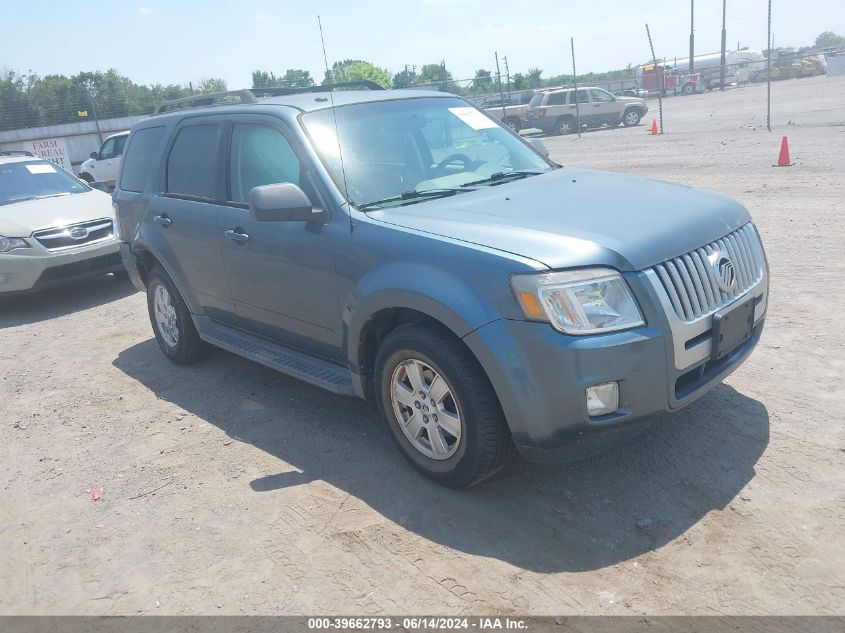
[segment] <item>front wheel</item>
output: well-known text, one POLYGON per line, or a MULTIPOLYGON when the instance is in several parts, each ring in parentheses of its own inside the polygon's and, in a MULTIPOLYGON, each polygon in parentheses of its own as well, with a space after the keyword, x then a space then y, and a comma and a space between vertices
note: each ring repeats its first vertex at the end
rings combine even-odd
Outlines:
POLYGON ((191 364, 204 357, 207 351, 207 345, 200 338, 186 304, 173 282, 164 270, 157 266, 150 271, 147 280, 147 295, 148 311, 154 334, 160 348, 167 358, 177 364, 191 364))
POLYGON ((636 110, 629 110, 624 113, 622 122, 625 127, 630 127, 638 125, 641 119, 641 114, 636 110))
POLYGON ((472 486, 493 475, 502 468, 511 452, 512 442, 498 399, 486 375, 476 359, 460 340, 441 328, 424 323, 412 323, 396 328, 380 346, 376 360, 376 391, 379 407, 394 440, 403 454, 416 469, 440 484, 455 488, 472 486))
POLYGON ((692 95, 695 91, 695 86, 692 84, 687 83, 683 86, 682 90, 682 94, 687 96, 692 95))

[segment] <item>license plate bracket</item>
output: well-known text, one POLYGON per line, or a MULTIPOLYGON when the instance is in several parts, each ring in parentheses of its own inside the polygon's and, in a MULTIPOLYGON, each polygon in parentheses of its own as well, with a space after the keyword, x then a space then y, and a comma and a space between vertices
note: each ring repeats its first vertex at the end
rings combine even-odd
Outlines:
POLYGON ((718 360, 724 357, 739 345, 751 338, 753 334, 756 297, 751 297, 745 300, 727 307, 715 313, 713 319, 712 360, 718 360))

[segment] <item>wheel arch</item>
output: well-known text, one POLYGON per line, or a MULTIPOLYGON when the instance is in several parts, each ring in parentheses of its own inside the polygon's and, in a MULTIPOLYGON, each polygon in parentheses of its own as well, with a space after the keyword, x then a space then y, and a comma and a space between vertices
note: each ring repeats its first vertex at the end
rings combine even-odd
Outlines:
POLYGON ((456 274, 427 264, 403 262, 395 262, 386 269, 375 271, 360 282, 351 300, 347 301, 344 322, 347 351, 350 366, 356 373, 367 374, 372 373, 372 365, 378 345, 392 330, 403 324, 417 320, 433 323, 447 330, 459 340, 479 327, 502 317, 501 310, 487 300, 468 283, 456 274))

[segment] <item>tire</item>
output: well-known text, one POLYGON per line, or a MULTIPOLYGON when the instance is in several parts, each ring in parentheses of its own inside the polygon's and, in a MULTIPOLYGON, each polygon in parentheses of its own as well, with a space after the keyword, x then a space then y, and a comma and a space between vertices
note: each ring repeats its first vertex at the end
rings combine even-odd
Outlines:
POLYGON ((511 454, 513 445, 501 406, 489 380, 479 363, 459 339, 443 328, 422 321, 401 326, 389 334, 379 348, 375 364, 375 388, 377 403, 393 439, 406 459, 420 472, 440 484, 452 488, 470 487, 492 476, 502 468, 511 454), (414 380, 415 368, 422 371, 414 380), (417 439, 411 439, 415 428, 417 439), (429 438, 429 430, 437 434, 429 438))
POLYGON ((565 135, 573 133, 576 131, 577 124, 574 118, 570 116, 559 117, 555 124, 554 134, 559 135, 565 135))
POLYGON ((682 94, 688 96, 694 94, 695 90, 695 88, 693 84, 687 83, 682 88, 682 94))
POLYGON ((86 172, 84 172, 79 175, 79 178, 89 184, 95 182, 94 178, 89 174, 86 172))
POLYGON ((191 364, 201 360, 207 353, 209 346, 200 339, 187 306, 171 279, 161 267, 155 265, 149 273, 147 279, 147 302, 149 315, 154 334, 160 348, 167 358, 175 364, 191 364), (162 290, 165 295, 159 295, 159 304, 162 309, 157 316, 156 296, 162 290), (162 316, 168 320, 165 325, 160 325, 159 321, 162 316))
POLYGON ((639 125, 641 118, 641 114, 638 110, 634 109, 628 109, 623 115, 622 123, 626 127, 631 127, 639 125))
POLYGON ((519 120, 513 118, 509 118, 505 120, 506 126, 510 128, 513 132, 518 134, 521 128, 519 120))

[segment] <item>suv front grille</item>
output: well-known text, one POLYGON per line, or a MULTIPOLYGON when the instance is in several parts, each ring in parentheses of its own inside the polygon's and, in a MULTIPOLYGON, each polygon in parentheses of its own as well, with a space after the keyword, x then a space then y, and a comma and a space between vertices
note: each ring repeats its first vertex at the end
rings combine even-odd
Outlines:
POLYGON ((49 251, 59 251, 109 239, 113 236, 113 222, 110 218, 101 219, 38 231, 32 236, 35 240, 49 251))
POLYGON ((681 320, 691 322, 717 311, 756 284, 765 275, 765 265, 761 243, 753 225, 748 223, 731 234, 695 250, 657 265, 651 268, 657 275, 671 302, 673 309, 681 320), (729 258, 733 265, 737 284, 728 292, 720 289, 709 257, 718 252, 729 258))

